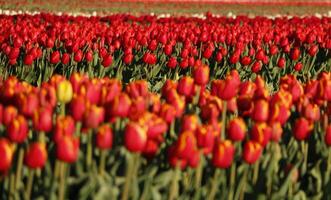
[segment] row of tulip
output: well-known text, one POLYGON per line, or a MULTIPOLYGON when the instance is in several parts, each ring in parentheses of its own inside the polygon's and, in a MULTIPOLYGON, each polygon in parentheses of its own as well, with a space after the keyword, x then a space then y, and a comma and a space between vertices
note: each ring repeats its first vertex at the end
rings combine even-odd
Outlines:
POLYGON ((191 69, 201 60, 211 66, 211 77, 216 78, 224 77, 227 71, 234 68, 248 76, 254 73, 258 73, 268 82, 278 82, 281 75, 295 73, 300 80, 307 81, 310 77, 315 77, 323 70, 330 70, 331 26, 331 18, 327 17, 281 18, 270 19, 262 17, 251 18, 239 16, 235 19, 222 17, 216 17, 207 12, 205 19, 190 17, 186 18, 182 17, 159 18, 149 15, 137 17, 129 15, 113 15, 104 17, 94 16, 88 17, 58 16, 47 14, 29 15, 25 14, 10 16, 0 14, 0 70, 5 78, 11 75, 15 75, 29 83, 41 85, 42 81, 47 81, 55 73, 64 75, 68 78, 74 72, 87 72, 93 77, 116 76, 125 82, 145 78, 153 83, 167 73, 168 78, 176 74, 183 75, 190 75, 191 69))
POLYGON ((35 87, 14 77, 10 77, 2 82, 0 89, 0 171, 1 199, 23 198, 36 199, 40 197, 66 199, 112 198, 131 199, 185 199, 193 197, 199 199, 240 199, 265 198, 270 199, 328 197, 331 183, 329 179, 331 172, 331 127, 330 123, 331 109, 331 72, 321 72, 318 78, 302 83, 293 75, 286 75, 280 78, 279 89, 273 91, 260 75, 253 80, 240 81, 242 77, 237 70, 231 70, 224 79, 210 80, 210 67, 201 64, 194 67, 192 76, 183 76, 175 80, 164 79, 160 93, 150 91, 153 87, 145 80, 137 80, 124 85, 118 79, 102 78, 89 78, 87 74, 73 73, 68 80, 62 75, 55 75, 39 87, 35 87))

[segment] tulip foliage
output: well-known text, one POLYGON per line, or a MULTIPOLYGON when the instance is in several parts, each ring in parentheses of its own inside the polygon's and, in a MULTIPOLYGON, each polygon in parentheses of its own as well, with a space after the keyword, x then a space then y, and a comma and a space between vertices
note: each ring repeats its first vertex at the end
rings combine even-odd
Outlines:
POLYGON ((177 17, 161 18, 146 16, 115 15, 104 17, 75 17, 42 14, 34 15, 0 16, 0 68, 3 78, 0 82, 0 199, 31 199, 46 198, 55 199, 226 199, 296 199, 330 198, 331 180, 331 92, 330 51, 331 45, 330 18, 257 18, 239 17, 232 19, 207 15, 205 19, 177 17))

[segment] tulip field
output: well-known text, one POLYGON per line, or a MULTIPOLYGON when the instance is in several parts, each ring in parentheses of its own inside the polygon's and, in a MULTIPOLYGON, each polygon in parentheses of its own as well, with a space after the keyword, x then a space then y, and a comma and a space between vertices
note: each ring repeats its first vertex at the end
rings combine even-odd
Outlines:
POLYGON ((201 17, 193 17, 116 14, 104 16, 83 16, 57 15, 44 13, 36 14, 0 15, 0 199, 88 199, 155 200, 224 199, 228 200, 261 199, 271 200, 288 199, 302 200, 309 199, 331 199, 331 17, 253 17, 240 16, 228 18, 214 15, 208 12, 201 17))

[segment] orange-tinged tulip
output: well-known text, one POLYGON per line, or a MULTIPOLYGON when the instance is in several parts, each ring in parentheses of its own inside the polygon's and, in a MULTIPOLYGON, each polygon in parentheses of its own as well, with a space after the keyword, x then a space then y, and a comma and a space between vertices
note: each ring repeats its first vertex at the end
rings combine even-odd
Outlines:
POLYGON ((14 146, 5 138, 0 138, 0 172, 4 172, 8 171, 11 165, 13 157, 14 151, 14 146))
POLYGON ((257 142, 253 141, 247 141, 244 145, 243 149, 243 153, 242 155, 245 162, 249 164, 254 164, 260 157, 262 153, 263 149, 261 145, 257 142))
POLYGON ((23 143, 26 139, 28 135, 28 124, 26 119, 22 115, 18 115, 13 119, 7 128, 7 132, 8 138, 12 141, 16 143, 23 143))
POLYGON ((111 127, 108 125, 106 124, 99 127, 98 128, 96 134, 96 146, 100 149, 110 149, 112 148, 113 140, 113 135, 111 127))
POLYGON ((221 141, 216 143, 214 149, 212 159, 212 163, 215 167, 224 169, 230 167, 233 161, 235 152, 235 149, 231 141, 229 140, 224 140, 226 141, 221 141))

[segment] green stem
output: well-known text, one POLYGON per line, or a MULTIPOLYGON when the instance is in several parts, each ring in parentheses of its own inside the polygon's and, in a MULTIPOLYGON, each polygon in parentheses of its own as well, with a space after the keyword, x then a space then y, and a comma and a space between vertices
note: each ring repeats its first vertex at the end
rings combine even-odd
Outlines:
POLYGON ((87 140, 87 155, 86 164, 87 170, 91 168, 92 162, 93 151, 92 146, 92 130, 90 130, 87 136, 88 137, 87 140))
POLYGON ((308 143, 304 143, 306 142, 304 141, 301 142, 302 152, 304 157, 303 164, 301 169, 302 171, 301 170, 302 175, 306 173, 307 167, 308 151, 308 143))
POLYGON ((211 187, 208 198, 206 199, 211 200, 215 199, 216 191, 217 193, 218 183, 220 171, 220 169, 215 169, 214 175, 212 181, 211 187))
POLYGON ((102 177, 105 170, 106 152, 107 154, 106 150, 99 150, 101 151, 100 153, 100 157, 99 172, 102 177))
POLYGON ((33 183, 34 174, 34 170, 32 169, 30 169, 29 172, 27 185, 26 189, 25 198, 27 200, 31 199, 31 195, 33 183))
POLYGON ((61 103, 60 108, 60 115, 65 116, 65 104, 63 103, 61 103))
POLYGON ((135 167, 134 166, 134 158, 132 154, 128 161, 128 165, 127 165, 125 181, 121 199, 123 200, 127 200, 129 198, 129 194, 131 185, 133 171, 135 167))
POLYGON ((171 184, 169 194, 168 200, 174 200, 178 195, 178 184, 179 170, 179 166, 177 166, 173 171, 173 175, 171 184))
POLYGON ((57 179, 59 177, 60 169, 60 164, 61 164, 59 160, 56 160, 55 163, 54 170, 53 174, 54 172, 54 179, 57 179))
POLYGON ((202 176, 203 170, 203 164, 202 160, 203 154, 202 152, 199 152, 200 156, 199 154, 200 158, 200 162, 196 171, 195 176, 195 189, 198 190, 200 188, 202 176))
POLYGON ((9 190, 8 197, 9 200, 14 199, 13 197, 14 193, 15 183, 15 176, 16 175, 12 174, 10 176, 9 186, 9 190))
POLYGON ((24 153, 24 149, 21 147, 20 146, 18 157, 17 166, 15 180, 14 191, 19 188, 19 183, 21 180, 21 175, 23 163, 24 153))
POLYGON ((228 200, 232 200, 233 198, 235 186, 236 170, 236 164, 234 161, 231 167, 230 176, 230 181, 229 185, 230 187, 228 198, 228 200))
POLYGON ((64 200, 65 198, 65 189, 66 185, 65 187, 66 181, 66 163, 62 162, 60 164, 60 176, 59 191, 59 200, 64 200))
POLYGON ((244 200, 244 198, 246 187, 246 183, 248 171, 248 167, 246 167, 243 175, 242 186, 239 197, 239 200, 244 200))
POLYGON ((258 159, 254 165, 254 169, 253 174, 252 183, 255 185, 257 181, 259 173, 259 163, 260 165, 259 161, 258 159))
POLYGON ((226 138, 225 135, 226 121, 227 105, 227 101, 223 100, 222 116, 222 120, 221 131, 221 138, 222 140, 226 138))

